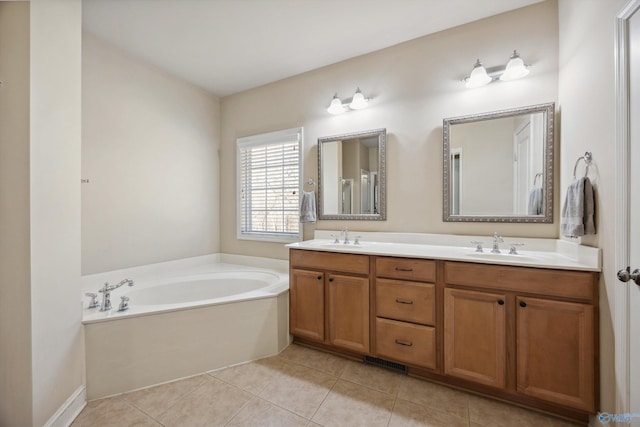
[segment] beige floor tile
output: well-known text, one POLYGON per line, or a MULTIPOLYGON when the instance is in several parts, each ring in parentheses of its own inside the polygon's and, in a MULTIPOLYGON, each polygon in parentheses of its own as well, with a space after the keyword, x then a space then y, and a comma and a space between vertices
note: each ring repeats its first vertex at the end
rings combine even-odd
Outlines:
POLYGON ((402 399, 438 410, 445 411, 466 419, 468 418, 468 406, 469 394, 426 381, 409 377, 405 377, 401 382, 398 393, 398 398, 402 399))
POLYGON ((387 370, 379 367, 351 361, 350 360, 340 378, 349 381, 389 394, 395 395, 398 391, 403 375, 398 373, 387 370))
POLYGON ((123 426, 148 427, 157 427, 161 425, 148 416, 118 397, 114 397, 90 402, 86 406, 81 413, 72 424, 73 427, 119 427, 123 426))
POLYGON ((260 391, 259 396, 277 405, 306 418, 310 418, 322 402, 338 378, 305 366, 292 364, 285 366, 280 374, 278 375, 260 391))
POLYGON ((207 376, 206 380, 192 392, 185 396, 159 416, 157 420, 166 427, 177 426, 216 426, 223 425, 231 419, 252 397, 249 393, 211 377, 207 376))
POLYGON ((242 426, 253 427, 302 427, 306 425, 308 420, 277 406, 258 397, 254 397, 246 406, 242 408, 226 426, 229 427, 238 427, 242 426))
POLYGON ((221 380, 241 388, 253 394, 257 394, 276 376, 281 373, 285 362, 281 359, 277 358, 268 358, 240 365, 233 366, 225 369, 211 372, 209 374, 221 380))
POLYGON ((155 418, 180 399, 200 385, 208 378, 204 375, 201 375, 148 388, 124 394, 122 398, 147 414, 155 418))
POLYGON ((468 427, 468 419, 457 416, 447 412, 437 410, 398 398, 395 404, 389 425, 389 427, 464 427, 468 427))
POLYGON ((472 395, 469 398, 469 419, 471 423, 475 423, 487 427, 510 427, 516 425, 520 427, 557 427, 574 426, 559 419, 512 405, 472 395))
POLYGON ((384 426, 388 425, 395 399, 393 395, 372 390, 366 387, 343 380, 339 380, 324 401, 311 420, 327 427, 336 426, 346 426, 353 427, 360 426, 367 427, 384 426))
POLYGON ((328 373, 335 376, 339 376, 344 370, 348 363, 347 359, 324 352, 293 344, 280 353, 280 357, 286 361, 296 363, 328 373))

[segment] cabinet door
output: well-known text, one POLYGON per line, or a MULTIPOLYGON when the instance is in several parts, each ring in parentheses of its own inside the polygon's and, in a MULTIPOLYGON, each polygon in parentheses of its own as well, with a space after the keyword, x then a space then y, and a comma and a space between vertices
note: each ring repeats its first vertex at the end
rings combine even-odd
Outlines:
POLYGON ((324 341, 325 337, 325 327, 324 278, 324 272, 293 269, 290 281, 290 330, 291 334, 320 341, 324 341))
POLYGON ((594 309, 591 305, 531 298, 519 297, 517 301, 517 391, 523 394, 583 410, 594 411, 594 309))
POLYGON ((505 388, 506 355, 505 302, 505 295, 446 288, 445 293, 444 322, 444 336, 445 374, 482 384, 499 388, 505 388))
POLYGON ((369 353, 369 279, 365 277, 346 276, 329 273, 327 280, 329 288, 329 337, 331 344, 351 350, 363 353, 369 353))

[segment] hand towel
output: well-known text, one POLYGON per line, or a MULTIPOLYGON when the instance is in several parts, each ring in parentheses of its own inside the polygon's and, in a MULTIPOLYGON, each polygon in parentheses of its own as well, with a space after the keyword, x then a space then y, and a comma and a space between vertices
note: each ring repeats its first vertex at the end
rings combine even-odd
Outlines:
POLYGON ((300 223, 316 223, 316 208, 315 191, 308 192, 304 191, 302 193, 300 211, 300 223))
POLYGON ((595 198, 594 189, 588 177, 586 176, 584 186, 584 231, 585 235, 596 234, 595 223, 595 198))
POLYGON ((528 215, 542 215, 543 197, 543 187, 534 187, 530 193, 528 207, 528 215))
POLYGON ((591 183, 588 177, 582 177, 573 181, 568 188, 561 216, 561 231, 562 235, 572 237, 582 236, 586 234, 595 234, 595 229, 594 216, 595 212, 594 193, 591 183))

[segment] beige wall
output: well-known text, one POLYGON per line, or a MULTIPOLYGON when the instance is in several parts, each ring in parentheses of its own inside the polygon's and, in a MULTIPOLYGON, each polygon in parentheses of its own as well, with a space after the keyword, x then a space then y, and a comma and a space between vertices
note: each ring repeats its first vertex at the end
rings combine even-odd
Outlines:
POLYGON ((0 79, 3 83, 0 89, 0 397, 0 426, 27 426, 31 424, 31 310, 29 218, 29 2, 0 2, 0 79))
POLYGON ((128 55, 121 50, 85 32, 83 36, 83 82, 82 177, 90 182, 82 185, 82 273, 87 274, 218 252, 219 244, 219 102, 215 96, 128 55))
POLYGON ((83 350, 81 317, 82 313, 78 297, 80 282, 80 184, 81 90, 81 0, 32 0, 31 4, 30 25, 30 126, 31 286, 33 404, 33 425, 42 426, 83 383, 83 350))
POLYGON ((317 178, 317 137, 386 127, 388 134, 388 220, 383 222, 350 221, 320 221, 314 225, 305 225, 304 238, 312 238, 313 229, 340 229, 347 225, 350 230, 445 233, 490 235, 497 231, 506 236, 558 237, 558 208, 555 213, 556 222, 552 224, 518 224, 446 223, 442 222, 442 122, 443 118, 556 101, 558 88, 558 36, 557 3, 552 0, 441 32, 222 99, 221 110, 221 176, 225 177, 221 184, 221 251, 230 253, 287 258, 287 250, 279 244, 236 240, 236 224, 235 141, 238 137, 304 125, 303 176, 317 178), (476 59, 480 58, 488 66, 504 65, 515 47, 533 67, 528 78, 508 83, 497 83, 468 91, 460 80, 469 73, 476 59), (351 96, 358 85, 372 101, 368 109, 334 116, 327 113, 326 109, 335 91, 344 98, 351 96))
MULTIPOLYGON (((614 263, 615 211, 615 95, 614 54, 614 18, 627 0, 561 0, 559 4, 560 44, 559 103, 561 114, 561 134, 560 179, 563 198, 565 189, 570 183, 576 159, 588 151, 593 152, 593 161, 589 175, 596 188, 596 224, 598 232, 596 236, 583 239, 583 243, 602 248, 603 256, 603 270, 600 283, 600 326, 601 410, 615 412, 614 347, 613 325, 615 274, 617 268, 614 263)), ((578 174, 585 170, 581 165, 578 174)))

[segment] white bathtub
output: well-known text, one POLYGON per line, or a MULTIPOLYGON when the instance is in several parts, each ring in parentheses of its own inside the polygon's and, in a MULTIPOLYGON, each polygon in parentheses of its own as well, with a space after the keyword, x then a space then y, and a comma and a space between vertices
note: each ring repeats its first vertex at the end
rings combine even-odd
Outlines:
POLYGON ((288 268, 287 261, 218 254, 93 275, 83 277, 83 321, 84 325, 88 400, 121 393, 276 354, 289 344, 288 323, 288 268), (109 312, 100 312, 98 308, 89 309, 85 292, 96 292, 104 282, 116 283, 125 278, 132 278, 136 284, 132 287, 124 286, 112 292, 111 298, 113 309, 109 312), (130 309, 124 312, 117 311, 121 295, 129 296, 130 309))

